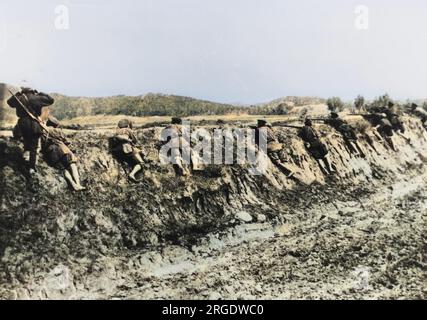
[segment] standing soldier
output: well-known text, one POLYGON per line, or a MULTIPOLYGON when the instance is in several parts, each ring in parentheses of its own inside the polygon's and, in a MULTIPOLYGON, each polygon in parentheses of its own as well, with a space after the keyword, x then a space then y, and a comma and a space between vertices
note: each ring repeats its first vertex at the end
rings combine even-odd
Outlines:
POLYGON ((54 103, 54 99, 47 94, 35 91, 29 88, 23 88, 20 92, 10 98, 7 102, 9 106, 16 109, 16 114, 19 119, 16 127, 24 141, 24 154, 29 152, 29 165, 30 173, 34 173, 36 170, 37 156, 37 150, 39 146, 40 139, 44 132, 41 123, 47 120, 49 113, 48 107, 54 103))
POLYGON ((267 145, 267 154, 273 164, 289 178, 293 177, 294 173, 286 167, 282 156, 283 146, 278 140, 273 130, 266 120, 258 120, 255 136, 255 143, 259 148, 260 142, 260 138, 264 138, 267 145))
POLYGON ((305 146, 311 155, 315 158, 319 165, 322 170, 327 174, 331 174, 335 172, 330 163, 327 157, 328 153, 329 153, 327 148, 321 141, 316 131, 313 129, 311 120, 307 118, 304 127, 300 129, 298 136, 304 141, 305 146))
POLYGON ((330 118, 325 120, 325 123, 329 125, 342 134, 345 142, 349 148, 350 152, 361 156, 361 157, 365 157, 364 153, 358 143, 358 138, 355 129, 347 122, 339 117, 338 113, 333 112, 330 114, 330 118))
POLYGON ((68 181, 75 191, 81 191, 87 189, 80 184, 80 177, 77 165, 78 159, 70 149, 69 147, 70 143, 66 138, 62 131, 58 130, 59 123, 54 117, 50 117, 47 123, 47 127, 52 127, 49 131, 49 135, 43 135, 41 140, 42 152, 49 165, 57 168, 63 170, 65 178, 68 181))
POLYGON ((133 126, 132 122, 126 119, 123 119, 119 121, 114 138, 115 143, 113 149, 113 151, 119 158, 131 163, 133 165, 133 169, 129 175, 130 180, 137 182, 136 175, 138 172, 142 170, 144 163, 143 159, 144 153, 142 149, 138 147, 138 141, 136 136, 133 130, 133 126))

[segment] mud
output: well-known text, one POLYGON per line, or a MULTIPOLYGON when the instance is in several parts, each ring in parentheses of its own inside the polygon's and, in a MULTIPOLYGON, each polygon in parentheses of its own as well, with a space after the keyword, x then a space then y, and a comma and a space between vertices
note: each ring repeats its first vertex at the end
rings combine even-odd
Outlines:
POLYGON ((247 165, 210 166, 187 177, 176 177, 172 168, 158 164, 158 138, 161 128, 145 128, 137 132, 150 154, 140 183, 132 184, 125 178, 129 168, 116 161, 108 152, 108 138, 113 132, 72 131, 68 133, 74 149, 80 158, 83 181, 89 188, 86 193, 72 193, 59 173, 42 162, 36 177, 32 179, 26 176, 21 157, 21 146, 7 138, 0 138, 0 177, 2 181, 0 215, 0 298, 12 299, 284 299, 406 299, 426 297, 426 226, 427 191, 426 178, 427 134, 417 120, 407 118, 406 123, 411 144, 396 136, 397 154, 367 131, 360 141, 367 158, 357 158, 349 153, 340 135, 324 125, 319 127, 323 140, 327 143, 337 174, 326 178, 317 164, 307 153, 292 129, 275 128, 281 142, 285 143, 288 163, 296 172, 298 181, 288 179, 267 159, 268 168, 264 176, 252 176, 247 165))

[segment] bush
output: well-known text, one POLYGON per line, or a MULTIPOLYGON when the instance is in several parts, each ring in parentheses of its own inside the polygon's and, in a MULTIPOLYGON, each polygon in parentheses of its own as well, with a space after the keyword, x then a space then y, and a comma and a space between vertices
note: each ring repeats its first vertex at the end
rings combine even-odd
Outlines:
POLYGON ((339 112, 343 110, 344 108, 344 104, 342 100, 338 97, 332 97, 328 99, 326 103, 328 107, 328 109, 332 112, 339 112))
POLYGON ((363 108, 365 104, 365 100, 363 96, 359 95, 358 95, 355 100, 354 103, 354 107, 355 105, 356 110, 360 111, 362 108, 363 110, 363 108))

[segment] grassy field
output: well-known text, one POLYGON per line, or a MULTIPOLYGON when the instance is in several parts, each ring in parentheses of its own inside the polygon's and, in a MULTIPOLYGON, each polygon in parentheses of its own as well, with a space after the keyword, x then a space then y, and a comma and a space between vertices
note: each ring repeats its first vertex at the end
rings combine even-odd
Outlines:
MULTIPOLYGON (((259 119, 265 119, 270 122, 281 121, 299 118, 303 110, 307 110, 307 115, 314 116, 324 115, 328 114, 326 105, 310 105, 312 106, 297 107, 288 115, 260 115, 238 114, 216 115, 202 115, 187 117, 182 118, 194 123, 200 123, 213 124, 220 120, 222 120, 227 123, 243 122, 246 123, 255 123, 259 119)), ((138 117, 119 115, 90 115, 92 116, 79 117, 61 120, 61 124, 65 126, 78 125, 85 127, 108 128, 115 127, 120 119, 126 118, 132 120, 136 127, 169 123, 172 117, 166 116, 138 117)), ((2 123, 2 128, 10 128, 14 126, 17 120, 16 117, 13 117, 2 123)))

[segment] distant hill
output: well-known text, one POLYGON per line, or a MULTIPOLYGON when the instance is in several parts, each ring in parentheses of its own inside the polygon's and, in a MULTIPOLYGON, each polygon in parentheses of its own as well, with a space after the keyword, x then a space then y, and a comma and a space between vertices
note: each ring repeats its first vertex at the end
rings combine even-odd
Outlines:
POLYGON ((196 99, 188 97, 172 95, 156 94, 151 93, 143 96, 118 96, 98 98, 70 97, 58 94, 52 94, 56 101, 52 109, 54 115, 60 119, 67 119, 84 116, 101 114, 114 115, 120 114, 132 116, 183 116, 206 115, 221 115, 235 113, 247 112, 247 108, 235 105, 218 103, 196 99))

